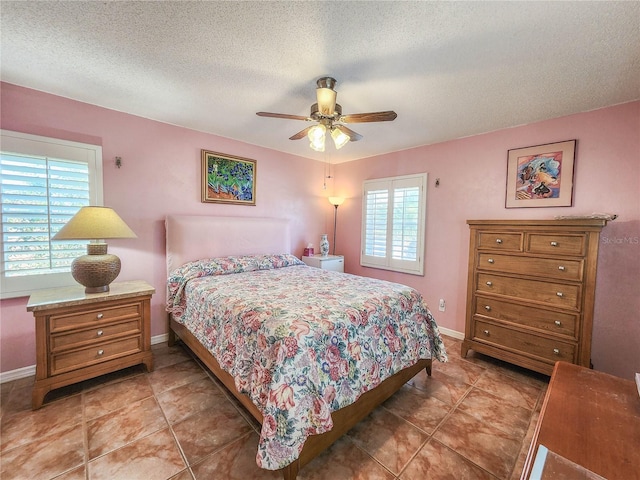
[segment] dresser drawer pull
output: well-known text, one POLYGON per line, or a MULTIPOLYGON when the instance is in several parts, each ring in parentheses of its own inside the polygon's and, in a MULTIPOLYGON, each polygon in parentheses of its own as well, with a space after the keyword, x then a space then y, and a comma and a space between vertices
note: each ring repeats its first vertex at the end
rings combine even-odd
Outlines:
POLYGON ((556 348, 555 349, 554 347, 553 352, 555 355, 560 355, 560 350, 556 348))
POLYGON ((487 281, 486 284, 487 286, 491 286, 493 285, 491 281, 487 281))
POLYGON ((103 330, 98 330, 96 334, 97 334, 98 337, 101 337, 103 334, 104 333, 103 330))
POLYGON ((102 313, 98 313, 96 317, 98 320, 103 318, 104 316, 104 314, 102 313))
POLYGON ((100 356, 102 356, 104 354, 104 350, 102 349, 101 349, 97 351, 97 355, 100 356))
POLYGON ((558 270, 563 271, 567 270, 566 269, 566 267, 562 265, 560 265, 559 267, 558 265, 558 270))
POLYGON ((496 240, 496 244, 502 244, 503 241, 501 240, 503 239, 497 238, 496 240))
POLYGON ((483 331, 484 335, 489 336, 490 334, 489 330, 485 330, 483 331))
POLYGON ((555 294, 559 297, 563 297, 563 293, 562 292, 558 292, 555 294))
POLYGON ((553 247, 557 247, 558 245, 559 244, 555 241, 551 241, 550 244, 553 247))
POLYGON ((557 320, 555 322, 554 320, 554 324, 557 326, 561 326, 562 325, 561 321, 557 320))
POLYGON ((491 306, 487 305, 484 306, 486 307, 484 307, 486 311, 490 311, 491 310, 491 306))
POLYGON ((488 263, 492 264, 496 261, 492 258, 489 258, 488 261, 488 263))

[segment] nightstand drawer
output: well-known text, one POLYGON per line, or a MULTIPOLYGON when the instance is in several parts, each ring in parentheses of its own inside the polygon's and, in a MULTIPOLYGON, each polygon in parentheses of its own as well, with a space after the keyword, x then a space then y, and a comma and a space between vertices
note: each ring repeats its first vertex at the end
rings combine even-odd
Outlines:
POLYGON ((479 232, 478 237, 478 248, 483 249, 488 249, 506 251, 522 251, 523 237, 522 233, 489 232, 479 232))
POLYGON ((575 281, 581 281, 583 274, 583 260, 573 260, 529 257, 513 255, 505 255, 490 253, 479 253, 477 269, 493 271, 498 271, 508 273, 516 273, 541 277, 575 281))
POLYGON ((539 280, 520 279, 489 274, 478 273, 477 290, 480 292, 492 293, 516 298, 525 299, 541 302, 552 305, 578 310, 580 299, 581 286, 572 284, 566 284, 550 282, 539 280))
POLYGON ((487 344, 491 344, 544 359, 551 363, 558 361, 566 361, 572 363, 575 361, 575 354, 576 348, 574 344, 559 341, 557 339, 534 336, 530 332, 511 329, 490 323, 481 321, 475 321, 474 340, 487 344))
POLYGON ((88 348, 52 355, 50 364, 51 368, 50 375, 55 375, 82 368, 116 358, 141 352, 143 347, 141 334, 135 336, 116 341, 100 343, 88 348))
POLYGON ((583 256, 586 252, 586 236, 580 235, 536 234, 529 234, 528 238, 526 251, 534 253, 583 256))
POLYGON ((58 315, 52 315, 49 320, 50 330, 52 333, 71 329, 86 327, 93 325, 101 325, 129 317, 139 317, 142 315, 141 308, 141 303, 132 303, 113 307, 99 308, 88 310, 84 310, 77 313, 58 315))
POLYGON ((141 318, 137 318, 131 320, 95 327, 89 329, 78 331, 74 330, 67 333, 59 333, 51 336, 50 341, 50 351, 55 353, 61 350, 67 350, 71 348, 81 347, 86 344, 91 344, 99 341, 103 342, 115 338, 134 335, 141 333, 142 329, 141 322, 141 318))

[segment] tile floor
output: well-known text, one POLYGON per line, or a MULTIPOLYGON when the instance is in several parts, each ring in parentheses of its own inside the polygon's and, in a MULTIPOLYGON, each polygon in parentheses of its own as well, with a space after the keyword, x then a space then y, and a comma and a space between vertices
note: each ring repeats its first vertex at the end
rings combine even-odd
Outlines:
MULTIPOLYGON (((68 480, 85 479, 175 479, 281 479, 281 474, 258 469, 255 463, 258 426, 221 385, 216 381, 180 346, 155 345, 155 371, 147 373, 139 366, 51 392, 44 407, 36 411, 30 409, 32 377, 1 384, 0 479, 49 479, 68 480)), ((416 479, 518 479, 521 471, 549 378, 473 353, 466 359, 460 358, 460 341, 444 336, 451 362, 444 364, 435 361, 433 377, 429 378, 422 372, 324 453, 301 470, 298 479, 416 479)))

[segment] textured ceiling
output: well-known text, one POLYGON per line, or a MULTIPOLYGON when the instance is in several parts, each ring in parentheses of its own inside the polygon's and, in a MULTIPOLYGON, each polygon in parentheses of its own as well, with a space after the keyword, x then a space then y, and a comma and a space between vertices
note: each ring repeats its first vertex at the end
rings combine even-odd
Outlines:
POLYGON ((1 33, 1 80, 85 102, 278 150, 325 161, 341 162, 487 132, 640 99, 640 2, 429 2, 425 1, 253 2, 102 2, 2 1, 0 5, 1 33), (337 150, 329 142, 325 154, 311 151, 306 140, 288 141, 289 137, 310 124, 302 121, 257 117, 254 112, 266 111, 307 116, 315 97, 315 80, 323 75, 337 78, 338 100, 345 114, 395 109, 399 117, 393 122, 348 125, 365 138, 337 150))

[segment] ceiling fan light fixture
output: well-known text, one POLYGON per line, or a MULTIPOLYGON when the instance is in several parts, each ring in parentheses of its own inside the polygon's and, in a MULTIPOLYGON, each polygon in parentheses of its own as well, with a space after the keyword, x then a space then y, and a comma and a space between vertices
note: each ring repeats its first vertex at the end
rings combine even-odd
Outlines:
POLYGON ((337 92, 331 89, 327 88, 319 88, 316 91, 318 108, 319 112, 323 115, 330 116, 334 114, 335 105, 336 105, 337 92))
POLYGON ((310 146, 314 151, 324 152, 325 148, 325 138, 326 128, 323 124, 319 124, 309 129, 307 135, 310 142, 310 146))
POLYGON ((350 141, 350 137, 344 133, 339 129, 335 127, 332 127, 331 132, 331 136, 333 139, 336 149, 340 149, 350 141))
POLYGON ((316 92, 318 108, 320 114, 328 116, 332 116, 335 112, 337 93, 334 88, 337 82, 333 77, 322 77, 316 81, 317 87, 316 92))

